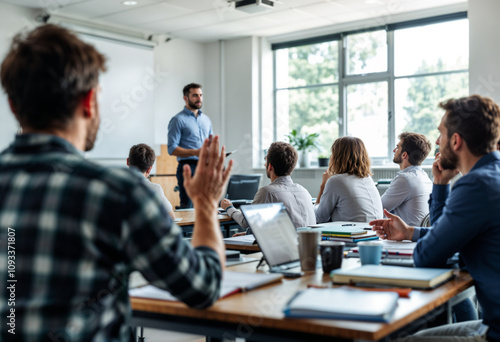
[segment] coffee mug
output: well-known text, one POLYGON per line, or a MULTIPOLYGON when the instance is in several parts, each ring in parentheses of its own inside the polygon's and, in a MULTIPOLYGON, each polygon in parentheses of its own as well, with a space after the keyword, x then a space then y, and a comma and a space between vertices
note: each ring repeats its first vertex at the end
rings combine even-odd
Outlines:
POLYGON ((298 242, 301 271, 311 271, 316 269, 317 260, 318 252, 318 244, 321 238, 321 232, 317 231, 298 231, 298 242))
POLYGON ((363 265, 379 265, 381 260, 382 254, 383 252, 386 258, 388 254, 388 250, 383 250, 381 242, 367 241, 363 241, 358 243, 358 247, 361 263, 363 265))
POLYGON ((343 251, 345 246, 345 242, 335 241, 323 241, 319 243, 323 270, 324 273, 329 273, 333 270, 341 267, 343 258, 343 251))

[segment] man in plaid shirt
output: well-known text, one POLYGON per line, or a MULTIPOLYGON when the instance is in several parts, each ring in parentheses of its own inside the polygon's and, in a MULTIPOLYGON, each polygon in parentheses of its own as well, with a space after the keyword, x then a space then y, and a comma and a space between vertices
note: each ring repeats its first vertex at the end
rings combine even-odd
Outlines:
POLYGON ((225 260, 224 248, 217 216, 217 204, 231 169, 231 161, 224 171, 224 147, 219 154, 219 137, 205 141, 195 176, 185 169, 185 186, 196 207, 195 227, 191 244, 183 240, 180 228, 171 220, 158 197, 144 185, 142 177, 124 168, 111 168, 94 164, 84 159, 82 151, 88 151, 93 147, 100 121, 97 97, 99 73, 105 70, 105 57, 65 29, 52 25, 44 25, 25 35, 17 35, 1 67, 1 83, 7 94, 11 109, 23 130, 0 156, 0 340, 53 341, 124 341, 133 339, 127 320, 131 315, 127 291, 129 273, 138 269, 151 284, 167 290, 191 307, 206 308, 218 299, 222 271, 225 260))

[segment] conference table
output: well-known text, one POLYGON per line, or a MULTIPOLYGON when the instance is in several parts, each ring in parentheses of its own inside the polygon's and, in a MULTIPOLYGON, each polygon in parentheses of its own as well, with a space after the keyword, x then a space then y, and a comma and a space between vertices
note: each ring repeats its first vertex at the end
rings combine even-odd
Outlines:
MULTIPOLYGON (((388 336, 392 338, 405 335, 408 328, 421 320, 426 326, 433 325, 427 321, 451 316, 451 306, 469 296, 474 287, 472 277, 466 272, 455 270, 455 278, 432 290, 412 290, 409 298, 399 298, 397 310, 389 323, 360 322, 343 320, 313 319, 297 319, 285 318, 282 309, 295 294, 311 285, 332 287, 330 277, 319 269, 296 279, 284 279, 279 283, 273 284, 244 293, 236 294, 219 300, 211 307, 204 310, 192 309, 181 303, 151 299, 130 297, 133 311, 131 326, 156 328, 207 336, 207 341, 226 339, 243 338, 249 341, 302 341, 306 340, 325 341, 379 340, 388 336)), ((227 267, 229 271, 250 272, 261 272, 266 269, 256 271, 256 262, 227 267)), ((359 259, 343 259, 343 267, 350 268, 360 266, 359 259)), ((246 256, 260 260, 261 252, 246 256)))

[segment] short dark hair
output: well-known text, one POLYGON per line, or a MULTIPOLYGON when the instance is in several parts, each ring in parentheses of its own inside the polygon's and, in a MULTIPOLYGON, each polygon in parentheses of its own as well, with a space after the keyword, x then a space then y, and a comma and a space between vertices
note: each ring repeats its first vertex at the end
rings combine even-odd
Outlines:
POLYGON ((138 168, 141 172, 145 172, 154 164, 156 156, 154 151, 151 147, 146 144, 141 143, 131 147, 129 153, 129 165, 138 168))
POLYGON ((497 150, 497 145, 500 135, 500 108, 492 99, 478 95, 470 95, 472 96, 455 99, 450 99, 444 102, 440 103, 440 107, 446 110, 446 117, 443 123, 447 129, 448 139, 455 133, 458 133, 465 141, 470 152, 476 156, 481 156, 491 152, 497 150))
POLYGON ((401 149, 401 153, 407 152, 408 156, 408 160, 411 165, 421 165, 423 161, 427 158, 431 150, 431 144, 429 140, 422 134, 410 132, 404 132, 399 135, 399 137, 402 141, 401 149))
POLYGON ((183 95, 185 96, 189 96, 191 88, 192 89, 200 89, 202 88, 201 84, 195 83, 191 83, 187 85, 183 88, 183 95))
POLYGON ((270 146, 267 153, 266 159, 267 163, 272 165, 277 176, 286 176, 290 175, 293 171, 297 163, 298 158, 298 154, 291 144, 284 142, 273 142, 270 146))
POLYGON ((13 39, 10 49, 1 66, 1 83, 9 99, 12 103, 17 118, 22 126, 27 126, 37 129, 60 128, 64 129, 72 119, 79 102, 93 88, 98 84, 99 73, 106 70, 105 64, 106 58, 91 45, 82 41, 75 35, 66 29, 51 24, 38 27, 26 34, 17 34, 13 39))

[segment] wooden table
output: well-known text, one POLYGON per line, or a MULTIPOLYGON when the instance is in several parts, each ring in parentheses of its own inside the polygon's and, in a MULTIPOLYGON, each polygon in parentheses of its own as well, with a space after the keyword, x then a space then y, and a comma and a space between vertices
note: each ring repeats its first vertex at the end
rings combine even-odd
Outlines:
MULTIPOLYGON (((174 211, 176 218, 181 218, 182 220, 176 223, 183 229, 184 234, 188 234, 192 233, 192 229, 194 225, 195 217, 195 209, 190 210, 178 210, 174 211)), ((229 216, 225 214, 218 214, 217 216, 221 226, 225 228, 226 236, 230 236, 229 235, 230 226, 237 223, 229 216)))
MULTIPOLYGON (((192 309, 181 303, 139 298, 131 298, 133 313, 132 325, 171 330, 203 335, 217 339, 240 337, 249 340, 297 341, 304 340, 320 341, 325 340, 378 340, 405 327, 435 309, 449 310, 450 305, 446 305, 451 299, 470 288, 473 283, 472 278, 468 273, 455 271, 456 278, 433 290, 413 290, 409 298, 400 298, 393 319, 388 323, 379 323, 316 319, 295 319, 285 318, 282 309, 292 296, 299 290, 305 289, 308 284, 331 284, 330 278, 319 269, 300 278, 289 280, 285 279, 280 283, 271 285, 242 294, 237 294, 218 301, 211 308, 204 310, 192 309)), ((231 266, 227 270, 238 271, 255 272, 255 263, 231 266)), ((344 267, 355 267, 359 265, 359 259, 344 259, 344 267)))

